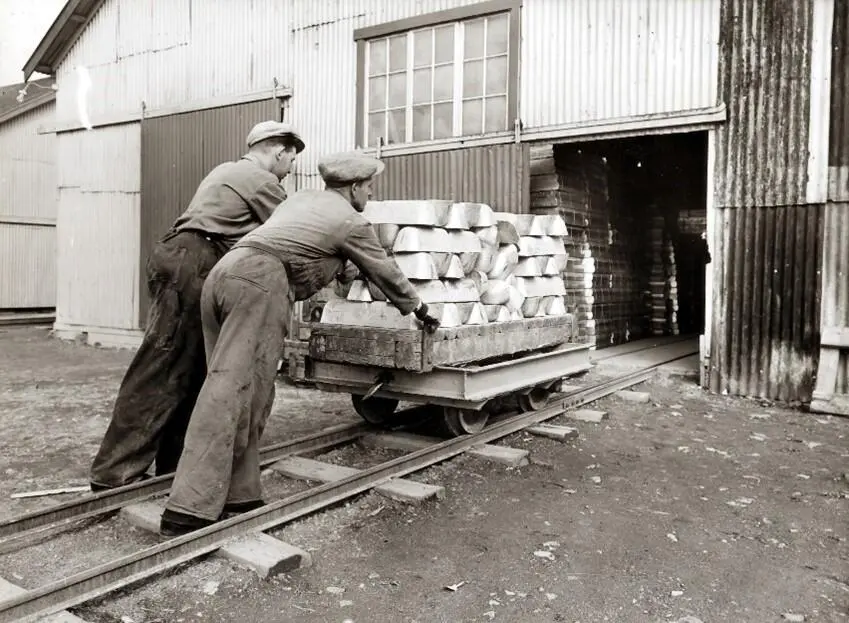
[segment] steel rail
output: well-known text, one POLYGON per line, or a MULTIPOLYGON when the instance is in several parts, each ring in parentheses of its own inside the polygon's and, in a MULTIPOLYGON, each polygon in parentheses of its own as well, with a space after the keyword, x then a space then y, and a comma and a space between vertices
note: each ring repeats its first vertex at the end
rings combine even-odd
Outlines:
POLYGON ((167 541, 32 590, 0 604, 0 623, 16 621, 31 621, 104 595, 214 551, 229 540, 253 531, 264 531, 280 526, 369 490, 390 479, 404 476, 454 457, 477 445, 494 441, 530 426, 562 414, 568 409, 583 405, 625 388, 649 380, 659 366, 692 355, 687 353, 602 382, 592 387, 571 392, 552 401, 551 405, 541 410, 520 414, 496 423, 476 434, 453 438, 363 470, 341 480, 323 484, 249 512, 167 541))
MULTIPOLYGON (((169 489, 173 480, 173 472, 128 485, 96 493, 81 500, 77 500, 24 514, 0 521, 0 542, 8 542, 23 536, 37 529, 84 519, 115 510, 134 502, 139 502, 169 489)), ((325 449, 355 440, 371 430, 365 423, 353 423, 332 426, 319 432, 267 446, 261 449, 261 464, 265 466, 288 456, 325 449)))

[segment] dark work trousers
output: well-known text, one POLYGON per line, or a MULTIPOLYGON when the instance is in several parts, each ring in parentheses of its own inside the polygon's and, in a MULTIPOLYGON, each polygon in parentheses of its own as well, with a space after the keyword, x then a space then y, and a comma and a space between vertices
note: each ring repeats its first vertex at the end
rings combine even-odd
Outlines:
POLYGON ((203 288, 201 311, 206 348, 208 372, 190 420, 183 454, 179 462, 166 509, 210 521, 218 520, 225 506, 261 501, 259 442, 273 403, 278 362, 283 349, 291 305, 286 269, 277 258, 265 252, 250 248, 235 248, 225 255, 211 272, 203 288))
POLYGON ((147 262, 147 276, 151 302, 144 338, 121 383, 110 423, 92 465, 90 477, 92 485, 101 488, 121 486, 139 480, 156 460, 156 475, 175 471, 183 446, 183 440, 192 410, 206 374, 200 300, 204 280, 227 248, 197 232, 171 232, 156 244, 147 262))

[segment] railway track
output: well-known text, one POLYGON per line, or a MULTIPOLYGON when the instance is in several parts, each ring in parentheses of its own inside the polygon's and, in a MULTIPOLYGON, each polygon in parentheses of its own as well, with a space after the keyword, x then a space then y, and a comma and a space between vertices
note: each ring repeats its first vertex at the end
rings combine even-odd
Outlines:
MULTIPOLYGON (((251 533, 279 527, 370 490, 393 478, 399 478, 452 458, 473 448, 496 440, 558 416, 570 409, 584 405, 626 388, 649 380, 660 366, 688 356, 693 352, 677 352, 672 356, 641 369, 583 388, 553 397, 544 409, 500 416, 479 433, 445 440, 352 474, 342 479, 326 483, 270 503, 259 509, 220 522, 189 534, 171 539, 51 583, 24 592, 18 596, 0 603, 0 622, 29 621, 81 604, 215 551, 233 539, 251 533)), ((0 523, 0 540, 13 540, 23 535, 106 513, 168 491, 172 476, 166 475, 114 490, 88 496, 84 499, 16 517, 0 523)), ((300 454, 325 450, 355 441, 375 429, 363 424, 353 424, 333 427, 308 436, 264 448, 261 454, 264 466, 300 454)))

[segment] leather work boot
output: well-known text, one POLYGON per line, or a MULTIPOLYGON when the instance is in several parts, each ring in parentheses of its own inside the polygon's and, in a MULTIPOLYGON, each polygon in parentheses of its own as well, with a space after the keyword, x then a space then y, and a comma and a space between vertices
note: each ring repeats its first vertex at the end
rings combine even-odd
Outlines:
POLYGON ((219 519, 228 519, 234 516, 255 510, 266 505, 263 500, 255 500, 253 501, 234 503, 227 503, 224 507, 219 519))
POLYGON ((168 537, 177 537, 211 525, 216 522, 213 521, 178 512, 167 509, 164 510, 160 522, 160 535, 168 537))

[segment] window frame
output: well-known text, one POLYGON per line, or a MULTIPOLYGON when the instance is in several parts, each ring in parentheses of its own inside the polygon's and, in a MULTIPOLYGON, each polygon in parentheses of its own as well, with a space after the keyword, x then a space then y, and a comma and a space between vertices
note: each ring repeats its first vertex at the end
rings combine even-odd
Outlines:
POLYGON ((366 50, 369 40, 407 33, 424 28, 432 28, 447 24, 504 13, 508 14, 508 28, 507 113, 507 129, 502 131, 479 134, 461 134, 443 138, 385 144, 380 148, 402 148, 432 143, 461 142, 489 136, 495 136, 514 132, 513 124, 518 115, 519 63, 521 36, 521 8, 524 0, 490 0, 469 5, 354 30, 354 40, 357 47, 355 144, 358 148, 370 150, 376 148, 367 144, 368 122, 365 95, 367 77, 366 50))

